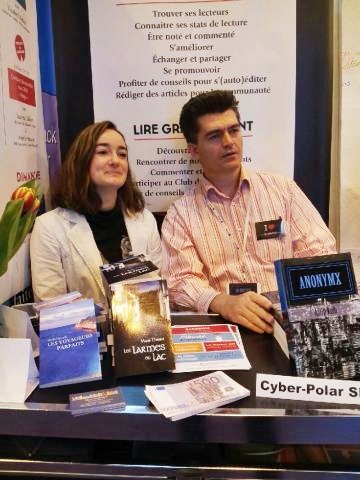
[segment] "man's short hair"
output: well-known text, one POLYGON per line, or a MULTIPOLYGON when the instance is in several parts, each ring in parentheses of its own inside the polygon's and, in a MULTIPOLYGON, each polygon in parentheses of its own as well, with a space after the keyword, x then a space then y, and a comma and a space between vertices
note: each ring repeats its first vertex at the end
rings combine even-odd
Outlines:
POLYGON ((183 134, 187 142, 195 144, 197 141, 197 136, 199 129, 198 122, 198 118, 207 114, 211 114, 222 113, 230 109, 234 111, 239 122, 240 122, 240 116, 237 108, 238 103, 232 91, 226 90, 216 90, 200 94, 190 99, 182 108, 180 116, 180 126, 183 134))

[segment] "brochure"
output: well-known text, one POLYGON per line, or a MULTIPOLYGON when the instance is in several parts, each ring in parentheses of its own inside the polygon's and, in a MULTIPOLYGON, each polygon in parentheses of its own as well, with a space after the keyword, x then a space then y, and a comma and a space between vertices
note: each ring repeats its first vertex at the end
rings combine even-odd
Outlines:
POLYGON ((252 368, 246 354, 238 327, 232 324, 210 324, 208 325, 182 325, 172 326, 173 349, 175 356, 175 366, 174 373, 197 371, 221 370, 242 369, 246 370, 252 368))

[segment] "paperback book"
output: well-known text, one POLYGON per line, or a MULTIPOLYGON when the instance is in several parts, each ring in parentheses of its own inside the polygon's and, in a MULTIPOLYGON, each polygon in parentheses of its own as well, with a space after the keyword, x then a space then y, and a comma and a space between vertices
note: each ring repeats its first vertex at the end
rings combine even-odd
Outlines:
POLYGON ((96 324, 94 302, 90 299, 84 299, 61 305, 40 309, 40 388, 98 380, 102 378, 97 329, 96 324))
POLYGON ((281 259, 274 262, 277 283, 282 311, 286 311, 290 307, 313 302, 320 298, 326 298, 333 299, 346 298, 350 295, 357 294, 357 287, 350 253, 341 253, 337 254, 310 257, 281 259))
POLYGON ((166 417, 173 421, 183 419, 198 413, 204 412, 246 397, 250 395, 250 391, 232 379, 228 375, 221 371, 216 371, 211 373, 188 381, 172 384, 163 385, 145 386, 145 394, 158 411, 166 417))
POLYGON ((102 275, 104 286, 108 296, 110 302, 113 292, 113 290, 116 284, 136 279, 151 278, 159 278, 158 274, 159 270, 157 266, 143 255, 138 255, 125 258, 119 262, 117 262, 100 266, 100 271, 102 275))
POLYGON ((72 291, 65 294, 59 295, 49 300, 44 301, 32 304, 34 309, 39 312, 43 309, 71 303, 71 302, 79 300, 82 296, 80 292, 76 291, 72 291))
POLYGON ((291 307, 286 311, 284 326, 288 342, 289 352, 294 360, 296 371, 299 376, 341 379, 360 379, 360 298, 354 295, 351 299, 335 301, 320 298, 316 303, 291 307))
POLYGON ((290 356, 293 360, 296 372, 299 376, 341 379, 354 379, 360 376, 360 303, 350 255, 346 253, 337 254, 307 258, 288 259, 276 261, 275 266, 282 312, 282 325, 285 332, 290 356))
POLYGON ((169 303, 166 281, 161 279, 149 279, 143 280, 139 279, 128 282, 121 282, 113 286, 111 304, 111 310, 113 334, 113 362, 115 377, 152 373, 170 370, 175 368, 174 356, 172 347, 171 326, 169 303))

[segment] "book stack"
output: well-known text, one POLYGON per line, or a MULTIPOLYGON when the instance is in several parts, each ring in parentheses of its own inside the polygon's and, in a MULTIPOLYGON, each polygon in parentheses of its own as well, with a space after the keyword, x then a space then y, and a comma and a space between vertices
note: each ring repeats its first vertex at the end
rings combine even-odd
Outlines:
POLYGON ((250 391, 239 384, 232 379, 222 371, 215 371, 215 372, 187 381, 174 384, 145 386, 145 394, 158 411, 166 417, 173 421, 183 419, 191 416, 195 414, 204 412, 246 397, 250 395, 250 391))
POLYGON ((134 256, 128 257, 120 261, 109 264, 100 265, 100 270, 103 280, 104 287, 106 292, 108 301, 110 307, 113 294, 114 286, 120 283, 130 281, 137 279, 138 280, 148 278, 159 278, 159 270, 157 266, 149 260, 147 259, 145 255, 134 256))
POLYGON ((113 264, 107 264, 100 267, 101 272, 108 301, 110 322, 112 333, 110 341, 113 359, 112 364, 115 377, 152 373, 172 370, 175 366, 172 348, 170 308, 166 282, 158 274, 158 268, 143 255, 137 255, 113 264))
POLYGON ((65 294, 59 295, 49 300, 44 301, 35 303, 33 305, 33 309, 34 307, 35 311, 39 312, 43 309, 47 308, 54 307, 71 303, 82 298, 82 296, 80 292, 76 291, 72 291, 65 294))

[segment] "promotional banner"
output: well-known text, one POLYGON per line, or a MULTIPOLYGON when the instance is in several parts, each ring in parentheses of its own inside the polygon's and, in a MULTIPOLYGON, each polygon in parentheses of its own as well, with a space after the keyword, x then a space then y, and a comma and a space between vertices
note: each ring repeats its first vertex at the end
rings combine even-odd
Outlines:
POLYGON ((159 2, 147 0, 140 2, 105 0, 88 0, 95 121, 112 120, 123 133, 129 148, 129 162, 139 187, 145 196, 147 207, 154 212, 166 211, 171 202, 184 193, 185 189, 196 183, 202 168, 190 158, 178 122, 182 105, 198 93, 218 89, 232 90, 238 100, 244 144, 243 162, 252 169, 273 171, 293 177, 294 149, 296 41, 296 0, 249 0, 184 2, 180 1, 159 2))
POLYGON ((360 3, 356 0, 342 0, 342 36, 341 40, 342 48, 342 85, 341 108, 341 147, 340 156, 341 160, 340 191, 340 251, 351 251, 358 282, 360 279, 360 218, 359 214, 360 200, 360 176, 358 172, 359 154, 360 94, 360 3))
POLYGON ((28 231, 36 214, 36 210, 39 206, 39 185, 44 193, 48 187, 47 158, 45 148, 45 140, 39 74, 38 45, 35 0, 2 0, 0 8, 0 127, 0 156, 1 160, 0 171, 1 178, 0 201, 0 302, 4 302, 30 284, 30 264, 28 250, 28 231), (12 194, 20 185, 24 187, 12 198, 12 194))
POLYGON ((51 0, 36 0, 38 30, 39 52, 41 83, 44 123, 46 143, 46 148, 48 159, 49 179, 51 185, 55 180, 61 164, 61 158, 59 140, 56 87, 52 28, 52 23, 51 0))

